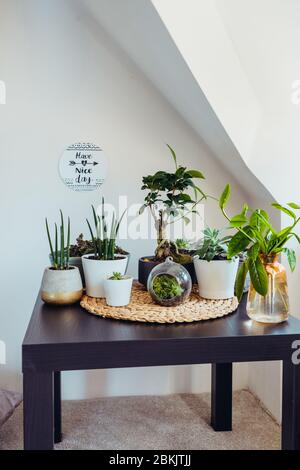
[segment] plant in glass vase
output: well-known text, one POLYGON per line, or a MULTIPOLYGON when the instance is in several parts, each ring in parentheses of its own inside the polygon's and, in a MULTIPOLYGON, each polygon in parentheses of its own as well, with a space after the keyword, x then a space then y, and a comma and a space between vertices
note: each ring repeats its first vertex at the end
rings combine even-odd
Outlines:
POLYGON ((286 246, 293 236, 300 243, 298 235, 294 231, 300 219, 294 211, 300 209, 298 204, 290 203, 284 206, 274 202, 273 207, 281 211, 292 219, 290 225, 279 231, 272 226, 268 213, 262 209, 249 210, 249 207, 245 204, 241 213, 231 218, 226 211, 226 206, 230 196, 231 188, 227 185, 219 201, 219 205, 224 215, 229 222, 231 227, 237 230, 228 245, 228 256, 232 257, 243 251, 247 250, 247 257, 242 264, 238 272, 236 283, 236 291, 239 299, 241 299, 246 276, 249 271, 251 282, 247 305, 247 312, 250 318, 265 323, 277 323, 287 320, 289 312, 289 303, 287 287, 286 271, 283 265, 279 263, 279 254, 284 253, 287 257, 291 270, 294 271, 296 264, 296 256, 294 250, 286 246))
POLYGON ((146 286, 149 274, 155 265, 164 261, 171 256, 175 262, 186 265, 192 276, 195 279, 191 255, 179 249, 175 241, 167 239, 167 229, 169 225, 181 220, 185 223, 190 223, 189 215, 197 212, 196 207, 199 203, 208 197, 195 181, 205 179, 204 175, 198 170, 190 170, 178 164, 176 154, 172 147, 167 145, 173 159, 175 166, 175 172, 159 171, 154 174, 143 177, 143 185, 141 189, 148 191, 143 204, 140 210, 140 215, 145 209, 149 209, 154 221, 157 237, 157 245, 154 256, 145 257, 140 259, 139 264, 139 281, 146 286), (193 196, 189 193, 192 192, 193 196))

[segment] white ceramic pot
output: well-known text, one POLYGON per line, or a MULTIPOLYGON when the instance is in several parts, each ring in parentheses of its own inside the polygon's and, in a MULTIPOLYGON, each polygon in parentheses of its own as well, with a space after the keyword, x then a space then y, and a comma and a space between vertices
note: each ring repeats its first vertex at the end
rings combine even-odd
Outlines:
POLYGON ((119 307, 128 305, 130 302, 131 292, 132 288, 133 278, 128 276, 123 279, 119 280, 106 279, 104 282, 104 289, 106 301, 107 305, 114 307, 119 307))
POLYGON ((45 269, 41 286, 41 297, 44 302, 57 305, 69 305, 81 300, 83 289, 81 277, 78 267, 70 266, 70 269, 66 270, 54 270, 53 268, 49 267, 45 269))
POLYGON ((117 257, 113 260, 101 260, 93 259, 93 255, 89 255, 82 256, 83 268, 85 277, 86 285, 86 291, 88 296, 98 298, 104 298, 105 296, 103 283, 107 278, 112 276, 115 271, 124 275, 126 271, 128 262, 128 257, 123 256, 117 257))
POLYGON ((199 295, 204 298, 211 299, 223 299, 232 298, 234 295, 234 290, 236 277, 239 264, 239 258, 234 258, 231 260, 214 260, 209 262, 201 259, 195 255, 194 260, 195 269, 198 283, 199 295))

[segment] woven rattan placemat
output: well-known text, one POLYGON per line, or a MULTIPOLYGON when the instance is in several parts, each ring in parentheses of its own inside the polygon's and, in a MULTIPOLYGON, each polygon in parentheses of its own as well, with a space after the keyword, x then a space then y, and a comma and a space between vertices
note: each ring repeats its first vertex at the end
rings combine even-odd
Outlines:
POLYGON ((200 321, 219 318, 229 314, 236 310, 238 306, 238 301, 236 297, 224 300, 209 300, 200 298, 197 292, 197 286, 194 286, 193 291, 189 299, 184 303, 175 307, 166 307, 155 304, 152 300, 148 292, 139 284, 134 284, 130 304, 125 307, 111 307, 107 305, 105 299, 98 299, 89 297, 85 295, 81 301, 81 306, 90 313, 99 316, 112 319, 153 323, 179 323, 200 321))

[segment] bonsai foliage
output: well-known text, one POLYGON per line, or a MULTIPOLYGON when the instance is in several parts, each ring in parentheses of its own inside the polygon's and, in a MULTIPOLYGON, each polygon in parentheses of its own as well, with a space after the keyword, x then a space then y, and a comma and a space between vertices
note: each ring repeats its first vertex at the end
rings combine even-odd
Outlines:
POLYGON ((231 218, 227 214, 225 208, 230 196, 231 189, 230 185, 227 185, 219 201, 219 205, 224 215, 229 222, 231 227, 236 229, 237 233, 233 236, 228 245, 228 258, 230 258, 246 250, 247 250, 247 258, 240 267, 237 278, 236 289, 239 299, 242 297, 245 280, 248 270, 253 285, 256 291, 262 296, 266 296, 268 292, 268 276, 262 261, 262 257, 272 256, 283 252, 286 254, 291 270, 294 271, 296 264, 296 256, 294 251, 286 246, 289 240, 294 236, 300 244, 300 239, 294 230, 300 219, 293 210, 300 210, 300 206, 294 203, 290 203, 285 207, 274 202, 273 207, 281 211, 290 217, 291 221, 290 225, 278 232, 274 228, 271 224, 268 213, 262 209, 250 210, 248 206, 245 204, 241 213, 231 218))
POLYGON ((56 222, 55 225, 54 245, 52 242, 47 217, 45 221, 47 234, 52 261, 53 269, 58 270, 64 270, 69 269, 70 247, 70 219, 68 216, 67 235, 66 240, 67 244, 65 247, 65 230, 64 219, 62 211, 60 209, 61 223, 59 229, 59 231, 56 222))
POLYGON ((115 257, 116 244, 116 240, 118 235, 120 225, 126 211, 124 212, 118 221, 113 213, 113 216, 110 228, 108 226, 105 215, 105 205, 104 198, 102 198, 102 210, 101 217, 97 214, 93 205, 92 207, 95 229, 95 234, 93 231, 90 223, 87 218, 87 222, 90 232, 94 249, 95 258, 99 260, 113 260, 115 257))
POLYGON ((213 260, 226 258, 228 249, 227 247, 231 237, 227 236, 228 237, 221 237, 221 231, 217 229, 212 229, 208 227, 203 231, 204 236, 203 241, 201 246, 196 253, 199 257, 201 259, 208 261, 208 262, 213 260))
POLYGON ((159 298, 163 300, 169 300, 179 296, 182 294, 183 290, 177 281, 173 276, 167 274, 163 274, 155 277, 153 283, 153 290, 157 296, 159 298))
POLYGON ((166 229, 168 225, 182 219, 187 223, 190 221, 188 215, 192 213, 196 213, 196 205, 204 199, 208 197, 194 181, 205 179, 203 174, 197 170, 189 170, 185 167, 178 165, 175 151, 167 144, 174 161, 175 167, 175 172, 159 171, 152 175, 147 176, 143 178, 143 183, 142 190, 148 190, 144 203, 140 210, 140 214, 147 208, 149 208, 154 220, 157 233, 157 243, 156 258, 162 260, 172 255, 175 261, 182 262, 190 261, 190 259, 186 260, 186 255, 180 255, 175 247, 175 242, 171 245, 169 240, 166 239, 166 229), (188 193, 192 190, 194 198, 188 193))

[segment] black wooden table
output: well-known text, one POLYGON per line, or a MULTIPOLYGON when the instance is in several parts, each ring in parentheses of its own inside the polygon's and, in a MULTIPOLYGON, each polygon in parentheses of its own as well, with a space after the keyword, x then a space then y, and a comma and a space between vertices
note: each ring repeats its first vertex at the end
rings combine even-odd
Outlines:
POLYGON ((61 371, 194 364, 212 364, 211 423, 215 431, 230 431, 232 427, 232 362, 243 362, 282 360, 283 367, 282 449, 300 449, 300 367, 292 363, 293 342, 300 339, 300 320, 290 317, 289 321, 278 325, 264 325, 251 321, 246 315, 245 309, 246 297, 236 312, 224 318, 190 324, 156 325, 125 322, 99 318, 86 313, 79 305, 67 307, 54 307, 43 304, 39 296, 23 343, 24 413, 24 449, 52 449, 55 442, 61 442, 61 390, 60 377, 61 371))

